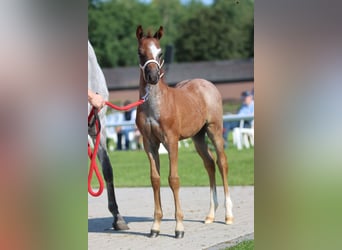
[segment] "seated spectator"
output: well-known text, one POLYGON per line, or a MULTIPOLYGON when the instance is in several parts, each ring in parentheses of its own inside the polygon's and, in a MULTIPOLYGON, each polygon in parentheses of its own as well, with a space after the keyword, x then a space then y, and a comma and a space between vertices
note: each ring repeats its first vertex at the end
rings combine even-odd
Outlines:
MULTIPOLYGON (((242 115, 254 115, 254 101, 252 93, 248 91, 244 91, 241 95, 242 104, 237 113, 237 114, 242 115)), ((228 143, 228 136, 229 132, 235 128, 240 126, 240 121, 224 121, 223 125, 224 129, 223 138, 224 136, 225 144, 225 148, 227 147, 228 143)), ((245 121, 244 123, 244 127, 247 128, 253 127, 252 126, 253 121, 245 121)))
MULTIPOLYGON (((126 126, 121 126, 116 128, 117 136, 117 150, 122 150, 122 136, 126 137, 125 138, 125 149, 128 150, 130 149, 129 133, 137 130, 135 125, 124 125, 126 126)), ((134 121, 135 123, 136 115, 136 109, 130 109, 132 110, 125 111, 123 114, 123 121, 134 121)), ((131 102, 128 100, 124 102, 124 106, 129 105, 131 102)))
MULTIPOLYGON (((114 151, 114 149, 113 142, 115 145, 116 139, 117 141, 116 127, 112 126, 106 126, 107 140, 107 147, 110 151, 114 151)), ((123 120, 123 113, 121 112, 114 111, 111 109, 109 109, 106 116, 106 125, 112 125, 118 123, 123 120)))

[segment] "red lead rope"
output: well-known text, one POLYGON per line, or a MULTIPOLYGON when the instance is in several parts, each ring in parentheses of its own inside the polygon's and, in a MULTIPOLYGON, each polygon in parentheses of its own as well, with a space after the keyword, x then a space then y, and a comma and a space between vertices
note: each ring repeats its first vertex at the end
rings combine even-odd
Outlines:
POLYGON ((126 106, 122 106, 124 107, 117 106, 109 102, 106 102, 106 105, 110 107, 119 111, 126 111, 132 109, 132 108, 140 105, 144 103, 146 99, 140 99, 139 101, 129 104, 126 106))
MULTIPOLYGON (((88 191, 92 196, 96 197, 102 194, 104 188, 104 184, 103 180, 96 163, 96 158, 99 145, 100 141, 100 137, 101 135, 99 125, 99 120, 95 118, 96 134, 95 144, 94 147, 94 151, 92 152, 88 141, 88 155, 91 161, 88 176, 88 191), (97 192, 94 192, 91 186, 91 182, 93 174, 94 170, 99 184, 99 188, 97 192)), ((88 117, 88 123, 89 123, 91 119, 95 112, 96 112, 94 107, 93 107, 88 117)))
MULTIPOLYGON (((100 142, 100 135, 101 137, 100 128, 100 121, 95 116, 95 120, 96 136, 94 148, 93 152, 92 153, 91 148, 88 141, 88 155, 91 161, 88 176, 88 190, 89 194, 95 197, 99 196, 102 194, 104 187, 104 183, 100 172, 96 163, 96 158, 98 149, 100 142), (94 191, 91 186, 91 182, 93 174, 94 170, 99 184, 99 188, 97 192, 94 191)), ((108 106, 112 108, 120 111, 124 111, 132 109, 132 108, 142 104, 145 102, 146 98, 144 98, 140 100, 123 107, 117 106, 109 102, 104 103, 108 106)), ((97 110, 93 107, 88 117, 88 124, 89 124, 96 111, 97 110)))

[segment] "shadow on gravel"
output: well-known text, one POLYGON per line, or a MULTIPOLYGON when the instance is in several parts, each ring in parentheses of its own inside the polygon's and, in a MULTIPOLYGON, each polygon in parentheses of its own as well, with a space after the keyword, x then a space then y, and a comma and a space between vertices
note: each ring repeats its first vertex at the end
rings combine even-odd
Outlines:
MULTIPOLYGON (((105 218, 96 218, 88 219, 88 232, 97 233, 119 234, 128 235, 135 235, 139 236, 148 237, 149 235, 149 228, 146 228, 146 233, 140 232, 136 232, 131 230, 117 231, 110 227, 112 223, 112 217, 107 217, 105 218)), ((128 217, 124 216, 125 221, 127 222, 129 227, 129 223, 136 222, 151 222, 153 221, 152 217, 138 217, 130 216, 132 217, 126 216, 128 217)), ((174 235, 164 234, 162 233, 158 236, 174 238, 174 235)), ((166 219, 163 221, 172 221, 172 219, 166 219)))
MULTIPOLYGON (((88 219, 88 232, 95 233, 105 233, 124 234, 128 234, 146 236, 146 238, 149 234, 149 228, 147 228, 147 233, 135 232, 131 230, 119 231, 114 230, 111 226, 112 226, 113 218, 111 217, 106 217, 104 218, 92 218, 88 219)), ((150 217, 144 217, 128 216, 124 216, 124 218, 128 225, 128 227, 130 223, 137 222, 152 222, 154 218, 150 217)), ((190 222, 203 223, 203 221, 201 220, 186 220, 185 218, 184 222, 190 222)), ((162 219, 162 221, 175 221, 174 219, 168 218, 164 218, 166 219, 162 219)), ((165 236, 174 238, 174 235, 162 234, 159 235, 161 236, 165 236)))
MULTIPOLYGON (((111 228, 113 220, 113 217, 106 217, 104 218, 94 218, 88 219, 88 232, 95 232, 101 233, 114 231, 112 232, 119 232, 112 229, 114 228, 111 228)), ((142 217, 128 216, 124 216, 124 218, 127 224, 134 222, 152 222, 154 218, 150 217, 142 217)))

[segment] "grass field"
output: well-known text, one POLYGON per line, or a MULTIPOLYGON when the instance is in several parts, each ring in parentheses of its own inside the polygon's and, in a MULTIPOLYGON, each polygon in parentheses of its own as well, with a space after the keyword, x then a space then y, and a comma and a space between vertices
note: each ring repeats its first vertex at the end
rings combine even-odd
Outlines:
MULTIPOLYGON (((113 166, 115 179, 114 180, 116 187, 141 187, 150 186, 150 171, 149 162, 145 152, 143 151, 120 151, 108 152, 113 166)), ((229 169, 228 178, 229 185, 254 185, 254 148, 238 151, 235 147, 231 146, 225 151, 228 158, 229 169)), ((183 186, 208 186, 209 184, 208 176, 201 159, 191 144, 189 148, 181 147, 179 151, 178 167, 181 184, 183 186)), ((161 169, 161 186, 168 186, 168 177, 169 171, 167 154, 160 155, 161 169)), ((216 169, 216 177, 217 185, 222 185, 222 181, 217 167, 216 169)), ((96 179, 93 178, 92 185, 97 188, 98 185, 96 179)), ((229 145, 232 145, 231 140, 229 145)))
POLYGON ((254 240, 248 240, 250 241, 245 241, 240 243, 237 245, 233 247, 227 248, 224 250, 253 250, 254 248, 254 240))

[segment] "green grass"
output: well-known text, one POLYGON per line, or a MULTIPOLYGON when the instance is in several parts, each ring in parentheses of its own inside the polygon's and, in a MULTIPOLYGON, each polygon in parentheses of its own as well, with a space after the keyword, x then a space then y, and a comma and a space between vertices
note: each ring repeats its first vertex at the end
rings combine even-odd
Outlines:
POLYGON ((231 113, 235 114, 241 105, 241 101, 239 100, 225 100, 223 103, 223 111, 224 115, 226 113, 231 113))
POLYGON ((224 249, 227 250, 250 250, 254 249, 254 240, 247 240, 249 241, 244 241, 235 246, 228 248, 224 249))
MULTIPOLYGON (((112 163, 115 177, 114 181, 116 187, 150 187, 150 171, 149 162, 145 152, 142 150, 140 151, 119 151, 109 152, 110 159, 112 163)), ((254 148, 239 151, 233 146, 230 140, 230 148, 225 150, 228 160, 229 167, 228 178, 229 185, 254 185, 254 148)), ((209 181, 208 176, 201 159, 191 143, 189 148, 181 147, 179 151, 178 166, 179 174, 182 187, 183 186, 209 186, 209 181)), ((161 186, 168 186, 168 177, 169 173, 168 158, 167 154, 160 155, 161 169, 161 186)), ((217 185, 222 185, 222 181, 217 167, 216 168, 216 177, 217 185)), ((93 178, 92 185, 97 188, 98 185, 96 179, 93 178)))

